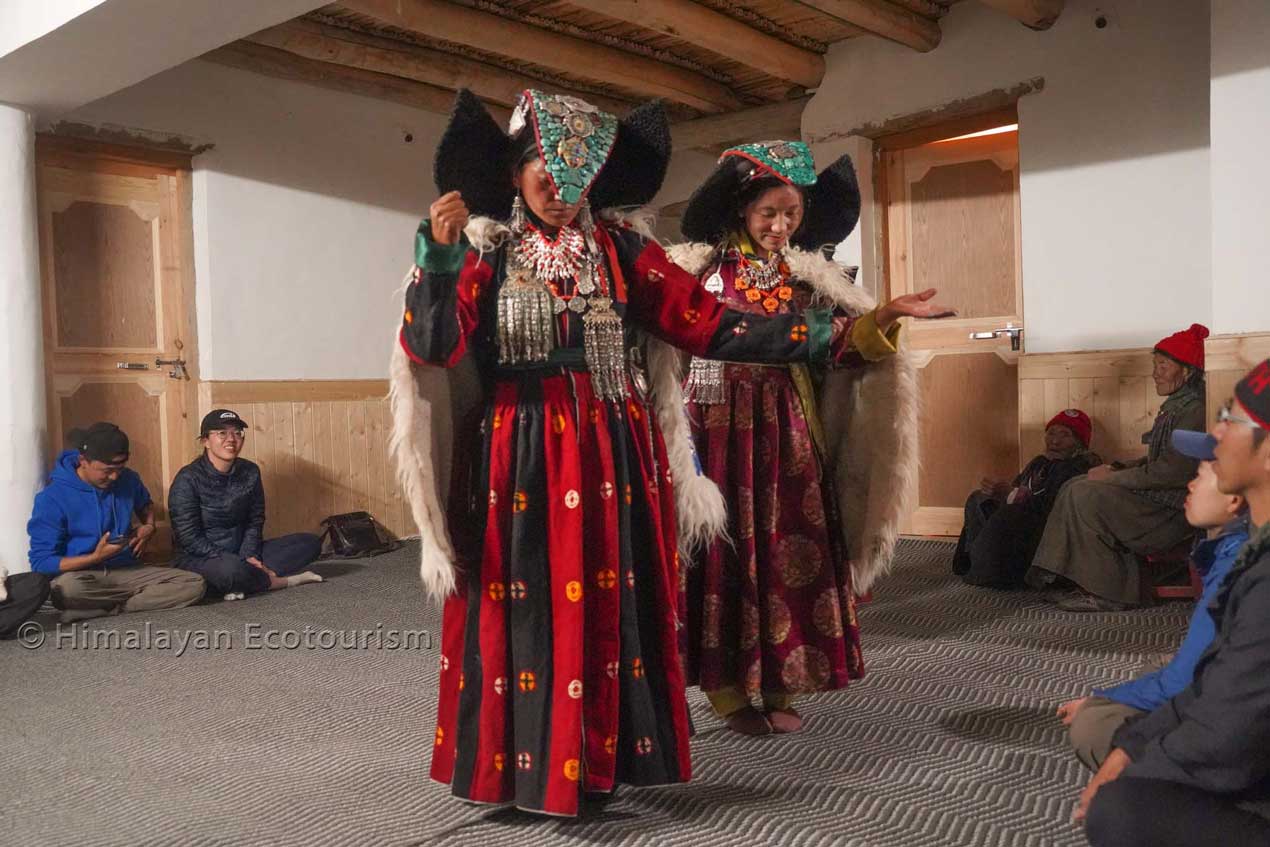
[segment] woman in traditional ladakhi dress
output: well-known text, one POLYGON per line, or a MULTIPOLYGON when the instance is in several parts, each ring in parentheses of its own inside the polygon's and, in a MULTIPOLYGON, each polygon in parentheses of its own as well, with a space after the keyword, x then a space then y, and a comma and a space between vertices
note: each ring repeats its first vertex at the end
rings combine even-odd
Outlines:
POLYGON ((779 317, 820 304, 849 317, 850 355, 830 363, 756 364, 693 358, 686 387, 696 449, 706 474, 722 488, 729 511, 727 537, 717 540, 687 569, 686 655, 690 683, 699 684, 730 729, 749 735, 796 732, 803 721, 791 704, 793 696, 843 687, 864 673, 854 601, 888 567, 916 468, 916 381, 912 366, 898 349, 899 317, 943 317, 952 311, 931 302, 935 290, 898 298, 878 309, 841 266, 822 256, 821 248, 842 242, 857 223, 860 200, 852 164, 845 155, 817 176, 810 151, 801 141, 753 143, 726 150, 714 172, 689 200, 681 229, 690 243, 671 248, 672 259, 696 275, 720 304, 754 316, 779 317))
POLYGON ((678 537, 709 535, 724 522, 720 493, 695 467, 672 345, 698 356, 817 365, 846 348, 846 323, 825 310, 762 316, 731 310, 670 260, 640 225, 591 211, 646 204, 662 183, 669 153, 668 123, 659 104, 642 107, 620 121, 575 98, 526 91, 505 133, 470 93, 461 91, 434 165, 440 196, 419 228, 393 365, 394 452, 423 542, 422 578, 431 595, 445 598, 438 715, 431 775, 462 798, 555 815, 576 816, 584 792, 611 792, 616 784, 655 785, 689 780, 688 715, 678 649, 678 537), (450 445, 443 432, 451 419, 448 379, 463 361, 474 366, 479 384, 475 414, 450 445), (441 506, 434 463, 455 456, 447 519, 441 506))

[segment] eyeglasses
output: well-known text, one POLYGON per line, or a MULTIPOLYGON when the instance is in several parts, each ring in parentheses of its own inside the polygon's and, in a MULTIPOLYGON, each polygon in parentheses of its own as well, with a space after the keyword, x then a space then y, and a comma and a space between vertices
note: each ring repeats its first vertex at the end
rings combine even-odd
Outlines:
POLYGON ((236 440, 245 440, 245 434, 242 430, 234 429, 229 429, 225 430, 218 430, 210 432, 209 436, 215 437, 219 440, 223 441, 236 440))
POLYGON ((1233 400, 1228 400, 1221 408, 1218 413, 1217 418, 1218 423, 1231 423, 1244 425, 1256 429, 1265 429, 1261 424, 1248 418, 1232 412, 1233 400))

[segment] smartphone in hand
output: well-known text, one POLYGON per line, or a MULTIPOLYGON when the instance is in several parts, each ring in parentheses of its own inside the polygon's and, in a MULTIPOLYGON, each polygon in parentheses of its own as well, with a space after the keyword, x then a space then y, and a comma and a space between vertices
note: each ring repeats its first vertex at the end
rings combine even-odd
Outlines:
POLYGON ((111 545, 123 545, 128 543, 135 534, 135 528, 130 528, 126 534, 120 535, 112 535, 107 539, 107 543, 111 545))

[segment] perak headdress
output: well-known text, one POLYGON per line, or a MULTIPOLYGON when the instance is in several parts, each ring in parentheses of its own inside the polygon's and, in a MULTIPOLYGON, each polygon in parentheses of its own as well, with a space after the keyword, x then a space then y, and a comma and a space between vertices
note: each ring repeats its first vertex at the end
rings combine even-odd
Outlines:
POLYGON ((736 146, 723 152, 715 170, 690 198, 682 219, 681 232, 691 241, 715 244, 738 225, 740 196, 747 183, 756 178, 770 176, 802 189, 805 209, 803 224, 790 241, 793 246, 813 251, 825 245, 840 243, 854 228, 860 215, 860 195, 852 161, 845 154, 817 175, 810 149, 801 141, 763 141, 736 146))
POLYGON ((516 194, 510 179, 518 140, 530 131, 561 199, 570 204, 587 196, 595 209, 644 205, 656 195, 664 179, 670 155, 669 125, 661 102, 649 102, 619 119, 576 97, 525 90, 513 112, 508 131, 504 131, 470 90, 460 89, 446 130, 438 146, 434 163, 434 179, 440 193, 460 190, 471 213, 507 220, 516 194))

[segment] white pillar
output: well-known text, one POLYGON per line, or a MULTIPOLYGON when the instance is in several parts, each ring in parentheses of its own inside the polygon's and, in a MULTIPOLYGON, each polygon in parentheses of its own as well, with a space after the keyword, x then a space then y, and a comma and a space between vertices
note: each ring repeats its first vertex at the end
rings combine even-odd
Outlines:
POLYGON ((1265 167, 1265 139, 1270 130, 1270 116, 1265 105, 1270 101, 1270 55, 1264 38, 1270 23, 1270 6, 1263 0, 1214 0, 1211 6, 1210 150, 1212 217, 1213 332, 1217 334, 1270 332, 1270 297, 1266 296, 1266 276, 1270 261, 1270 241, 1265 238, 1266 223, 1270 218, 1270 178, 1265 167))
POLYGON ((39 490, 45 473, 46 411, 42 320, 35 182, 34 118, 23 110, 0 104, 0 310, 5 327, 0 336, 0 563, 12 572, 28 570, 26 522, 30 515, 33 495, 39 490))

